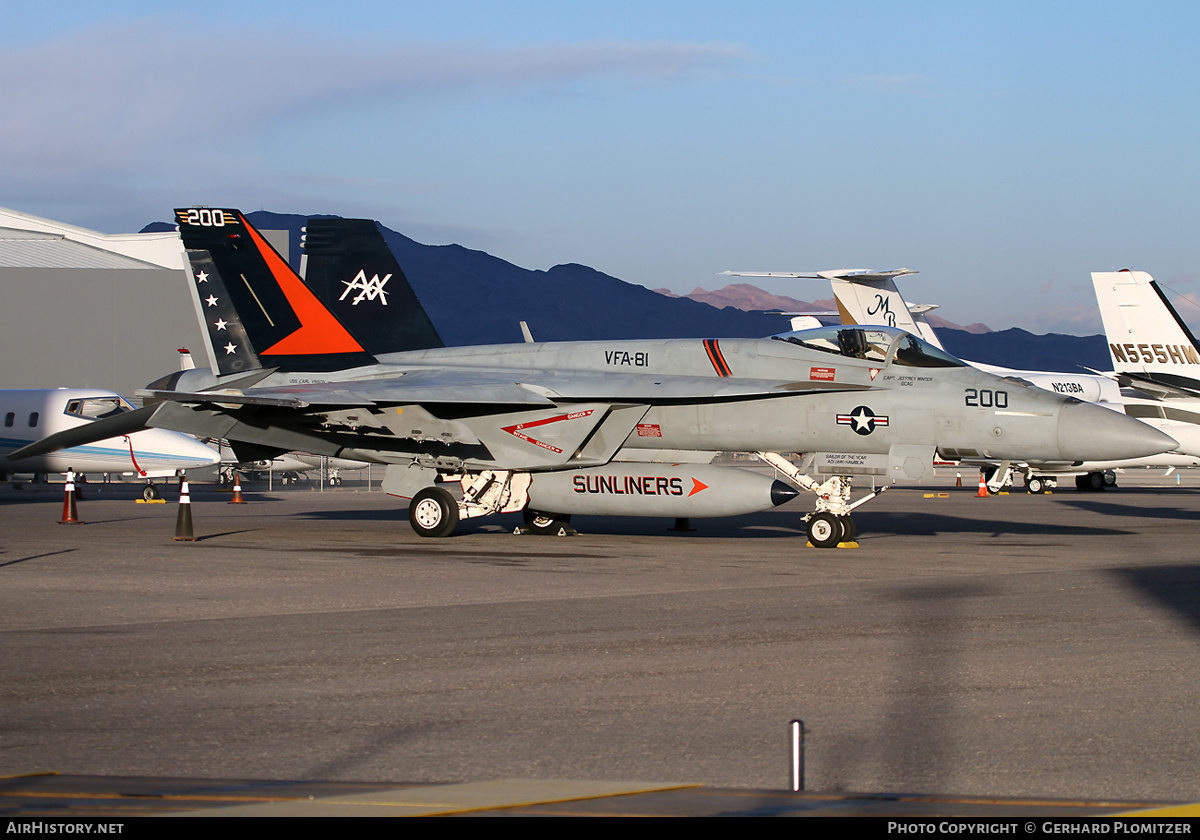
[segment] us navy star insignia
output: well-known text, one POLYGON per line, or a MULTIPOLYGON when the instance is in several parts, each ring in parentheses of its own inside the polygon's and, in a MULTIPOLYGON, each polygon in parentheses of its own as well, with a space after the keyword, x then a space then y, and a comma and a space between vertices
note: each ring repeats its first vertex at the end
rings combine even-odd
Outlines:
POLYGON ((208 276, 206 272, 202 271, 196 277, 198 283, 202 283, 207 282, 208 276))
POLYGON ((222 331, 226 329, 228 322, 223 319, 218 319, 218 321, 213 323, 218 331, 222 331))
POLYGON ((237 345, 236 345, 231 342, 224 347, 226 354, 234 354, 236 350, 237 345))
POLYGON ((215 296, 210 295, 210 297, 206 299, 206 302, 209 307, 215 306, 218 300, 215 296))
POLYGON ((858 406, 848 414, 840 414, 836 416, 838 425, 849 425, 856 434, 863 435, 870 435, 878 426, 889 426, 889 417, 885 415, 876 415, 868 406, 858 406))

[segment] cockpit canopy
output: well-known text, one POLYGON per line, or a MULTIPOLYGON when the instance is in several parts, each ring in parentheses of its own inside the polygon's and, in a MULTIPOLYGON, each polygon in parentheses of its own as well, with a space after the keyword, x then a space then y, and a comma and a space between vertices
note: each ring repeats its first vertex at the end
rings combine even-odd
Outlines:
POLYGON ((109 397, 94 397, 70 400, 67 404, 65 414, 91 420, 106 418, 133 410, 133 406, 116 394, 109 397))
POLYGON ((825 327, 817 329, 787 332, 771 336, 776 340, 784 341, 811 349, 855 359, 877 362, 881 366, 889 362, 900 366, 929 368, 938 367, 964 367, 966 363, 912 334, 892 327, 851 325, 825 327))

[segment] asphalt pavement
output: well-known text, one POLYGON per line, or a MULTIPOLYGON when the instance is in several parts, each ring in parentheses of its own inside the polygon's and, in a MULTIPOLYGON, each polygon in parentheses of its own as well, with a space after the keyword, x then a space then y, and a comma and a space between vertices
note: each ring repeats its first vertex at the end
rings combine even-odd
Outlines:
POLYGON ((1124 479, 1118 490, 975 498, 974 488, 954 489, 952 472, 938 487, 893 489, 858 511, 858 549, 805 548, 802 499, 765 514, 694 522, 695 532, 671 532, 667 520, 581 518, 574 537, 513 535, 518 517, 470 520, 447 540, 420 540, 407 526, 404 503, 358 484, 324 492, 248 484, 243 506, 211 486, 193 486, 194 543, 174 542, 175 492, 161 505, 134 503, 136 487, 90 485, 78 509, 84 525, 60 525, 61 488, 0 488, 0 774, 47 772, 96 776, 463 783, 510 779, 676 782, 732 789, 783 789, 788 783, 788 721, 800 717, 807 727, 808 790, 1139 800, 1200 800, 1200 716, 1196 675, 1200 644, 1200 477, 1124 479))

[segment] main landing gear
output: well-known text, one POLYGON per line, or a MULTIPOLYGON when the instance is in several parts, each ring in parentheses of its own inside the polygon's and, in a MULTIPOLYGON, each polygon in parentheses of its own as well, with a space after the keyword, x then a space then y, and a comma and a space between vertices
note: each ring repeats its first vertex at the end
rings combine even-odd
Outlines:
POLYGON ((849 476, 833 476, 820 483, 804 474, 779 453, 757 452, 759 458, 777 469, 799 487, 813 492, 816 496, 816 510, 804 516, 809 543, 816 548, 832 548, 854 542, 857 536, 857 529, 851 514, 853 510, 886 490, 886 486, 878 488, 854 503, 850 503, 851 480, 849 476))
POLYGON ((568 528, 570 521, 570 515, 550 514, 532 510, 527 507, 522 511, 525 525, 529 533, 537 535, 555 535, 568 528))
POLYGON ((1043 494, 1056 488, 1057 484, 1057 480, 1049 477, 1035 475, 1031 473, 1026 475, 1025 482, 1026 490, 1031 494, 1043 494))
POLYGON ((1099 492, 1111 487, 1115 487, 1117 483, 1117 477, 1115 472, 1111 470, 1095 471, 1082 475, 1076 476, 1075 481, 1077 489, 1084 492, 1099 492))
MULTIPOLYGON (((409 508, 409 521, 414 531, 421 537, 436 538, 449 536, 460 520, 497 513, 515 512, 524 508, 528 498, 528 489, 532 480, 528 473, 486 470, 478 473, 464 473, 446 478, 458 482, 462 489, 462 499, 458 499, 442 486, 435 485, 420 490, 412 498, 409 508)), ((549 515, 529 512, 535 519, 531 529, 539 524, 553 530, 543 531, 534 529, 534 533, 556 533, 565 522, 564 517, 553 518, 549 515)))

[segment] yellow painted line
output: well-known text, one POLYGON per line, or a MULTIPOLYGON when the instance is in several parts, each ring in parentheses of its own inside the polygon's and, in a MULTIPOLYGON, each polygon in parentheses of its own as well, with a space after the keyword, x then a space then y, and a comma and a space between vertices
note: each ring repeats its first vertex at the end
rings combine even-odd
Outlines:
POLYGON ((1178 818, 1185 817, 1200 817, 1200 802, 1182 805, 1172 806, 1120 813, 1112 815, 1123 817, 1174 817, 1178 818))
MULTIPOLYGON (((91 793, 32 791, 0 791, 0 797, 54 799, 123 800, 133 801, 142 800, 167 801, 187 801, 254 802, 269 803, 283 801, 287 797, 219 795, 158 793, 152 794, 95 792, 91 793)), ((305 799, 296 799, 296 801, 308 801, 305 799)))
POLYGON ((698 787, 692 783, 655 783, 588 781, 498 780, 487 782, 405 788, 352 795, 232 806, 165 814, 161 816, 237 816, 286 816, 309 817, 368 816, 423 816, 468 812, 698 787))
POLYGON ((46 776, 57 776, 61 774, 57 771, 37 771, 39 772, 24 773, 5 775, 0 775, 0 779, 8 779, 31 778, 46 776))

